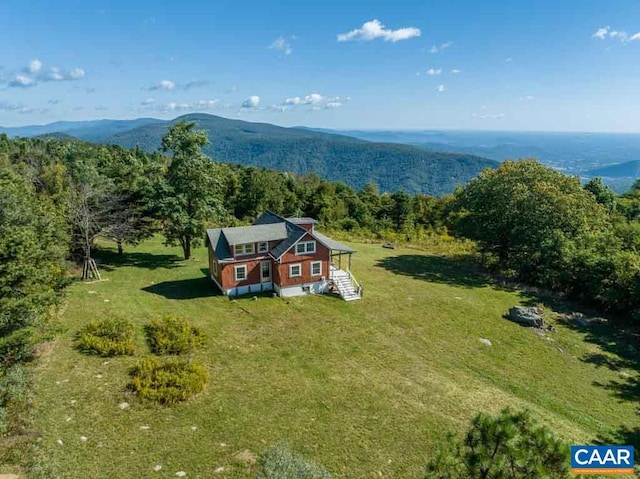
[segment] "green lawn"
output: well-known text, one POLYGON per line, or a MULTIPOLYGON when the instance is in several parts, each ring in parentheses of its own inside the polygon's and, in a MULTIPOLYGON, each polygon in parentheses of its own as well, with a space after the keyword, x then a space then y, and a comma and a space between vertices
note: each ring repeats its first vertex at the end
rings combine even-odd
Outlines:
POLYGON ((246 449, 255 453, 283 439, 308 458, 325 465, 340 478, 382 477, 417 478, 436 441, 442 439, 446 430, 464 431, 470 418, 478 411, 496 412, 506 406, 528 409, 567 440, 590 442, 638 422, 634 404, 604 385, 621 380, 622 373, 583 359, 603 354, 614 361, 614 357, 585 339, 587 332, 559 325, 552 342, 500 317, 511 306, 538 300, 500 289, 446 257, 406 248, 386 250, 377 245, 355 244, 353 271, 365 288, 364 300, 350 303, 328 296, 310 296, 284 300, 265 297, 233 301, 213 293, 205 276, 206 249, 196 249, 193 260, 181 261, 177 249, 165 248, 157 238, 127 252, 121 260, 109 249, 100 253, 104 282, 73 284, 61 322, 64 331, 41 358, 37 369, 35 426, 42 435, 39 453, 56 478, 86 478, 174 477, 176 471, 185 471, 188 478, 212 478, 214 469, 225 467, 216 477, 255 477, 255 468, 235 456, 246 449), (204 330, 209 338, 207 346, 193 356, 207 366, 211 378, 205 392, 186 404, 171 408, 144 406, 126 391, 128 372, 139 358, 149 353, 141 329, 146 322, 167 315, 181 316, 204 330), (89 320, 113 315, 130 318, 140 326, 138 357, 104 359, 84 355, 73 349, 73 334, 89 320), (480 337, 491 339, 493 347, 479 342, 480 337), (118 408, 123 400, 131 404, 127 410, 118 408), (156 463, 163 469, 154 473, 156 463))

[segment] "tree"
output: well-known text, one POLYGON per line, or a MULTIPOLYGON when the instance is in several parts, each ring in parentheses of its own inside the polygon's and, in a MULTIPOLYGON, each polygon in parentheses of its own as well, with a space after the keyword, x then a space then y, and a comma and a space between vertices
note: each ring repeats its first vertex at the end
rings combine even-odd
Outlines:
POLYGON ((597 202, 605 207, 608 212, 612 212, 614 210, 616 202, 616 194, 606 185, 599 176, 590 180, 584 187, 585 189, 593 194, 597 202))
POLYGON ((163 152, 172 151, 172 157, 164 178, 157 187, 155 202, 163 223, 163 230, 168 244, 181 244, 185 260, 190 258, 192 245, 203 236, 207 221, 213 221, 221 215, 221 201, 219 197, 221 187, 214 162, 200 151, 208 143, 207 134, 203 131, 194 130, 195 123, 180 121, 170 128, 162 140, 163 152))
MULTIPOLYGON (((566 176, 533 160, 523 160, 518 162, 506 161, 495 170, 487 169, 457 192, 458 218, 455 226, 458 233, 478 242, 482 252, 496 254, 500 269, 516 271, 521 279, 555 288, 560 287, 571 260, 570 252, 582 249, 593 237, 612 228, 610 220, 604 207, 597 203, 593 195, 581 187, 578 178, 566 176)), ((616 247, 615 241, 610 247, 616 247)))
POLYGON ((482 413, 478 414, 472 421, 471 426, 462 442, 450 435, 427 465, 425 479, 536 479, 540 478, 557 479, 570 477, 569 470, 570 459, 569 446, 559 439, 546 428, 537 424, 528 412, 515 412, 505 409, 495 417, 482 413))
POLYGON ((20 360, 27 348, 25 331, 39 324, 47 315, 50 307, 58 301, 58 293, 65 284, 65 258, 68 242, 64 220, 47 198, 38 198, 32 186, 22 177, 6 167, 0 167, 0 365, 5 366, 15 360, 20 360))

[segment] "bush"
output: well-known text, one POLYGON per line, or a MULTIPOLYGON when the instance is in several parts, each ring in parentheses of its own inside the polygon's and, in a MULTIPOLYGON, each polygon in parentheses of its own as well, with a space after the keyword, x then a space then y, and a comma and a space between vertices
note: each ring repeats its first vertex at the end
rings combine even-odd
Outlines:
POLYGON ((203 345, 206 340, 205 336, 199 328, 190 326, 187 322, 180 318, 174 317, 169 317, 159 321, 152 321, 146 328, 147 338, 151 351, 156 354, 180 354, 188 352, 197 347, 203 345))
POLYGON ((133 325, 129 320, 110 318, 108 319, 92 321, 79 332, 77 338, 77 345, 78 349, 86 353, 95 354, 106 357, 120 355, 133 355, 135 351, 135 331, 133 325))
POLYGON ((15 364, 27 362, 33 359, 33 330, 29 328, 25 328, 13 332, 5 336, 0 337, 0 367, 5 368, 15 364))
POLYGON ((158 358, 148 357, 141 361, 132 371, 131 389, 138 394, 142 400, 158 403, 164 405, 171 405, 185 400, 203 390, 208 380, 208 375, 204 366, 198 363, 191 363, 186 361, 168 360, 161 362, 158 358))
POLYGON ((259 471, 256 479, 333 479, 332 474, 324 467, 308 461, 302 456, 291 451, 287 444, 279 443, 264 452, 259 461, 259 471))
POLYGON ((25 369, 22 365, 16 364, 2 370, 0 376, 0 435, 7 433, 11 428, 10 420, 16 421, 19 419, 17 414, 9 414, 10 408, 15 413, 16 409, 25 408, 27 399, 27 388, 29 385, 29 379, 25 369))

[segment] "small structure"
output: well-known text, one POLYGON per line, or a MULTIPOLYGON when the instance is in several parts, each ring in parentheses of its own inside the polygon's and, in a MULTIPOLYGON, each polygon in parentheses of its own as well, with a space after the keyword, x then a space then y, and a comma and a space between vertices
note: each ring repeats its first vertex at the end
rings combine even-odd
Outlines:
POLYGON ((250 226, 208 229, 206 243, 208 247, 210 278, 225 295, 233 296, 273 290, 281 297, 295 296, 313 293, 335 293, 347 301, 358 300, 362 295, 362 289, 351 273, 351 256, 355 250, 315 231, 317 221, 311 218, 284 218, 267 210, 250 226), (348 256, 343 263, 343 255, 348 256))

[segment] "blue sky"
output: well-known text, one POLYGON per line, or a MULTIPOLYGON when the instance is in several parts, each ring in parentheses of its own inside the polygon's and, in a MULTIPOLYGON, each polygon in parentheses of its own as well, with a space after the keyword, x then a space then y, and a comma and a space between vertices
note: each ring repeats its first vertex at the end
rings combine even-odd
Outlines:
POLYGON ((636 0, 490 1, 333 1, 315 2, 213 1, 115 0, 106 2, 79 0, 38 1, 3 0, 0 11, 0 125, 8 126, 100 118, 173 117, 194 111, 275 124, 351 129, 453 129, 640 132, 640 33, 640 5, 636 0))

